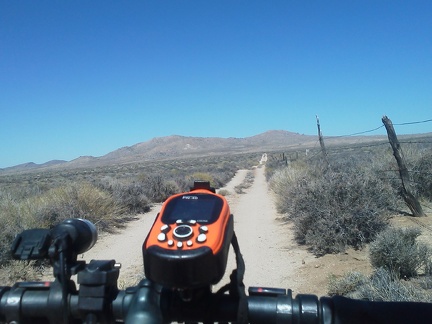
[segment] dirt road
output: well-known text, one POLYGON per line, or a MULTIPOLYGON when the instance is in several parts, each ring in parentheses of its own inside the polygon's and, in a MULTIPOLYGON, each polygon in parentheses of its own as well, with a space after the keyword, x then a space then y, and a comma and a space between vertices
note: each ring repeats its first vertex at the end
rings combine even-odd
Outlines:
MULTIPOLYGON (((253 184, 242 194, 235 194, 234 187, 242 182, 248 170, 240 170, 228 185, 224 188, 230 193, 226 196, 234 217, 234 227, 246 265, 245 286, 261 286, 287 288, 291 288, 294 293, 311 293, 319 295, 325 295, 328 275, 332 273, 341 274, 347 269, 367 270, 364 252, 352 251, 339 255, 332 255, 317 259, 304 248, 298 246, 293 240, 293 235, 290 226, 282 223, 276 210, 272 193, 268 189, 264 174, 264 167, 254 169, 255 177, 253 184)), ((83 255, 83 259, 89 261, 93 259, 113 259, 122 264, 119 284, 129 286, 135 284, 143 275, 143 269, 141 249, 145 238, 161 205, 155 205, 150 213, 137 215, 137 220, 130 222, 125 229, 114 235, 105 235, 99 239, 94 247, 83 255)), ((235 267, 234 253, 231 248, 225 277, 216 287, 228 282, 228 276, 235 267)))
MULTIPOLYGON (((272 194, 268 189, 264 173, 264 168, 257 168, 253 170, 255 174, 253 185, 243 194, 236 194, 228 188, 232 195, 227 196, 234 218, 234 227, 246 266, 246 271, 244 281, 246 287, 256 285, 270 287, 293 288, 294 282, 298 281, 296 271, 301 264, 303 259, 307 256, 307 252, 300 249, 291 249, 292 235, 288 228, 279 221, 272 194)), ((231 249, 229 263, 227 269, 235 268, 234 253, 231 249)), ((246 171, 241 171, 233 180, 230 186, 242 180, 246 171)))

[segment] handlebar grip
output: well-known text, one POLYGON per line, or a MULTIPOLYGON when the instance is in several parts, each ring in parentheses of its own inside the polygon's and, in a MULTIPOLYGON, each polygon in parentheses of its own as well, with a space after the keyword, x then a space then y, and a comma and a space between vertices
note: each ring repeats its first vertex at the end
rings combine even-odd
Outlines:
POLYGON ((341 296, 327 297, 322 297, 319 299, 314 295, 305 295, 299 294, 293 299, 291 289, 286 292, 273 295, 259 294, 254 294, 248 297, 249 319, 250 323, 258 324, 281 323, 291 323, 318 324, 330 323, 334 324, 387 323, 397 324, 412 323, 423 323, 432 321, 432 304, 428 303, 408 302, 385 302, 358 300, 346 298, 341 296))
POLYGON ((253 293, 248 298, 248 308, 249 322, 254 324, 285 323, 305 323, 309 324, 320 323, 332 323, 332 313, 331 304, 321 302, 316 295, 299 294, 294 298, 292 298, 292 291, 289 290, 282 293, 274 294, 259 294, 253 293))
POLYGON ((63 318, 62 312, 63 308, 62 297, 60 287, 52 286, 44 286, 44 282, 24 282, 11 287, 0 287, 0 322, 13 322, 17 321, 21 323, 28 323, 34 321, 31 319, 42 318, 47 319, 50 323, 61 322, 63 318))
POLYGON ((333 317, 333 323, 337 324, 348 323, 358 324, 363 323, 425 323, 432 320, 432 305, 427 303, 399 302, 383 302, 373 301, 355 300, 339 296, 335 296, 331 298, 325 297, 321 297, 321 303, 327 304, 332 309, 333 317))
POLYGON ((4 286, 0 286, 0 322, 5 322, 6 320, 6 316, 4 311, 3 311, 5 308, 5 303, 2 297, 6 292, 10 290, 10 287, 4 286))

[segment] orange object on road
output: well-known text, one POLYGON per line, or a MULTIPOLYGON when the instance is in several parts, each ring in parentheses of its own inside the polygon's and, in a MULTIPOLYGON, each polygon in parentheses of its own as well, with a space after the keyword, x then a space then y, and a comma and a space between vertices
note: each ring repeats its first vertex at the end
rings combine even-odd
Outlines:
POLYGON ((223 196, 216 194, 207 182, 195 182, 194 188, 189 192, 174 195, 168 198, 163 205, 143 245, 144 270, 147 278, 165 286, 180 288, 193 288, 217 283, 222 277, 225 271, 229 247, 233 233, 233 219, 227 201, 223 196))

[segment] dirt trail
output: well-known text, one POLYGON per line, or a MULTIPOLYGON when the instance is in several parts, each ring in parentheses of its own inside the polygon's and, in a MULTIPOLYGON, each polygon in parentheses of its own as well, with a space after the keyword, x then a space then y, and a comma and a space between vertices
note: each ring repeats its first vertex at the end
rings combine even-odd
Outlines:
MULTIPOLYGON (((253 169, 255 176, 253 184, 242 194, 235 193, 234 187, 240 184, 246 176, 247 170, 240 170, 228 185, 224 189, 230 193, 226 197, 229 203, 231 211, 234 215, 234 227, 246 265, 245 282, 246 287, 253 286, 261 286, 287 288, 291 288, 295 294, 300 293, 312 293, 320 296, 326 294, 327 277, 331 274, 342 274, 348 270, 354 269, 367 272, 369 268, 364 251, 349 251, 343 254, 326 256, 318 259, 294 242, 292 231, 289 225, 282 223, 280 216, 275 209, 274 198, 268 188, 264 173, 265 167, 253 169)), ((129 223, 126 228, 113 235, 105 235, 100 238, 94 247, 83 255, 82 259, 89 261, 93 259, 113 259, 122 264, 119 283, 127 286, 135 284, 143 275, 142 252, 142 244, 162 204, 156 204, 149 213, 137 215, 137 219, 129 223)), ((230 273, 235 267, 235 256, 231 248, 225 276, 216 288, 227 282, 230 273)))
MULTIPOLYGON (((277 213, 272 195, 268 189, 264 173, 264 167, 254 169, 255 175, 253 185, 247 189, 245 194, 236 195, 233 197, 227 196, 234 218, 234 227, 246 266, 246 271, 244 281, 246 287, 255 285, 271 287, 296 288, 297 275, 296 271, 308 254, 305 250, 291 248, 291 232, 277 218, 277 213)), ((229 262, 227 269, 235 268, 234 253, 231 249, 229 262)), ((227 274, 231 272, 227 270, 227 274)))
POLYGON ((155 204, 151 212, 137 215, 136 219, 128 223, 126 228, 121 230, 115 234, 106 234, 100 237, 94 247, 81 256, 81 259, 88 261, 95 259, 105 260, 112 259, 121 264, 119 283, 122 284, 131 285, 139 281, 143 276, 142 245, 152 225, 157 214, 161 207, 161 204, 155 204))

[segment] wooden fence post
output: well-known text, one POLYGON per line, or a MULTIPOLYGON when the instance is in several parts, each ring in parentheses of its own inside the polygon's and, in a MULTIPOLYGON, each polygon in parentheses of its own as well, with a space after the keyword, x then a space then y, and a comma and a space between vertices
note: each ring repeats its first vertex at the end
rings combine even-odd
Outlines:
POLYGON ((387 131, 389 141, 391 146, 393 150, 393 154, 397 162, 399 170, 399 174, 402 182, 402 195, 405 202, 411 211, 414 216, 426 216, 422 209, 421 205, 417 199, 412 193, 411 187, 411 183, 409 173, 404 161, 402 151, 394 129, 391 120, 387 116, 383 116, 382 121, 387 131))
POLYGON ((327 168, 329 167, 329 162, 327 156, 326 150, 325 147, 324 142, 320 128, 320 125, 318 116, 316 115, 317 124, 318 130, 319 141, 320 143, 321 149, 325 163, 327 168))

